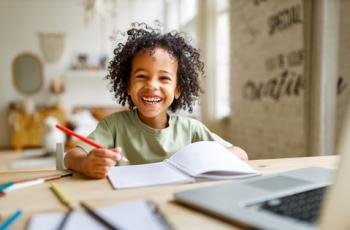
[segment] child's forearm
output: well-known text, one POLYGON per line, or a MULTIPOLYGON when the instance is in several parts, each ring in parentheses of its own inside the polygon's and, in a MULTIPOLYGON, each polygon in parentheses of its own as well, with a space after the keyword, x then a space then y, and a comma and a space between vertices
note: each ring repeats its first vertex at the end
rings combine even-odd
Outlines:
POLYGON ((83 163, 87 156, 87 153, 82 149, 78 147, 75 147, 67 152, 64 159, 64 163, 66 167, 80 173, 84 173, 83 167, 83 163))

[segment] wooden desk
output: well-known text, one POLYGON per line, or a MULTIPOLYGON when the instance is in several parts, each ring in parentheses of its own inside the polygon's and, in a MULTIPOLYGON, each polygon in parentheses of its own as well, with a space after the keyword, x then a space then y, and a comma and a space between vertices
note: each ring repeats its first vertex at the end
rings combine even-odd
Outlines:
MULTIPOLYGON (((227 223, 204 214, 192 210, 172 202, 174 192, 194 188, 206 186, 216 183, 223 183, 221 182, 215 182, 166 186, 123 190, 119 191, 113 190, 107 179, 96 180, 90 179, 76 173, 73 177, 65 178, 55 181, 71 199, 75 207, 80 210, 78 203, 80 200, 86 201, 94 207, 103 207, 121 202, 139 199, 149 199, 156 202, 169 221, 177 229, 238 229, 227 223)), ((0 215, 6 217, 17 209, 21 209, 25 214, 14 224, 13 229, 24 229, 27 222, 32 214, 40 212, 59 211, 64 211, 65 209, 57 199, 49 188, 49 184, 46 183, 19 190, 13 191, 0 198, 0 215)), ((310 166, 318 166, 332 168, 336 166, 338 160, 338 156, 325 156, 321 157, 289 158, 282 159, 258 160, 249 161, 249 164, 264 174, 270 174, 310 166)), ((17 180, 55 173, 58 171, 39 171, 35 172, 16 172, 0 173, 0 183, 12 180, 17 180)))
MULTIPOLYGON (((31 157, 27 154, 27 151, 36 151, 34 150, 15 151, 11 150, 5 151, 7 150, 3 151, 0 151, 0 174, 3 172, 10 172, 27 171, 50 170, 54 170, 56 167, 55 159, 54 156, 48 157, 31 157)), ((44 152, 44 150, 43 150, 39 152, 44 152)))

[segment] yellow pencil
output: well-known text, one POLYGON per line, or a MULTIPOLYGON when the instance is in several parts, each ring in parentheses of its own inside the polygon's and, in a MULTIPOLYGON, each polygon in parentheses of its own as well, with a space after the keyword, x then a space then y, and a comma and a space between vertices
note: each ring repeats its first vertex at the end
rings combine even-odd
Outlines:
POLYGON ((57 229, 60 230, 64 229, 65 224, 66 224, 69 217, 72 213, 73 212, 73 208, 69 199, 68 198, 63 192, 56 184, 52 183, 50 183, 51 185, 51 189, 59 200, 60 200, 61 203, 67 207, 68 207, 68 210, 62 219, 57 229))
POLYGON ((70 200, 68 198, 63 192, 55 183, 51 183, 51 188, 54 193, 61 202, 63 204, 69 208, 72 208, 70 200))

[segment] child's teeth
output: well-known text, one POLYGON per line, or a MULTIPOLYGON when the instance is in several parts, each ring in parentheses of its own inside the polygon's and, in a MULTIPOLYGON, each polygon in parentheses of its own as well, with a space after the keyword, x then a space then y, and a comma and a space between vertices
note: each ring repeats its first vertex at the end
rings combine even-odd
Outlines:
POLYGON ((161 100, 158 98, 147 98, 143 97, 142 99, 148 102, 158 102, 161 100))

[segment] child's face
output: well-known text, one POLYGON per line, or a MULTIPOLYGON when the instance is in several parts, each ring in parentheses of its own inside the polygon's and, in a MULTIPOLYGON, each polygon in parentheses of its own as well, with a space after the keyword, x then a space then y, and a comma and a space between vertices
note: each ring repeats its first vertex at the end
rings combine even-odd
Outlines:
POLYGON ((134 104, 138 109, 140 119, 147 124, 155 128, 163 128, 166 126, 167 116, 167 110, 175 98, 179 98, 180 94, 177 85, 177 74, 178 62, 176 58, 172 56, 165 50, 161 48, 155 48, 152 54, 148 50, 142 51, 134 57, 132 63, 130 83, 128 90, 128 92, 134 104))

